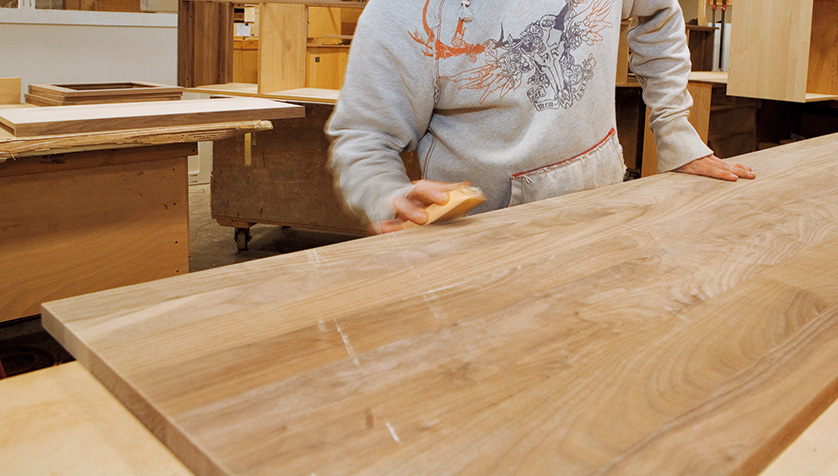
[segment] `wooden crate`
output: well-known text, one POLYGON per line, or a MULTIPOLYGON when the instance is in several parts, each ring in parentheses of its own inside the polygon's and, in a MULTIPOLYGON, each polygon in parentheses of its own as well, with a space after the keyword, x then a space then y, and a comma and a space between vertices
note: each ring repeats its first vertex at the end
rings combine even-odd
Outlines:
POLYGON ((737 10, 731 38, 728 94, 735 96, 802 102, 838 98, 838 55, 835 48, 838 43, 838 0, 742 0, 736 4, 737 10))
MULTIPOLYGON (((219 141, 214 144, 211 186, 211 214, 222 225, 246 228, 254 224, 261 223, 357 234, 367 234, 367 227, 346 211, 334 191, 332 175, 327 168, 329 142, 323 131, 326 123, 334 108, 332 104, 301 103, 306 109, 304 118, 274 121, 272 130, 237 138, 219 141)), ((419 167, 414 153, 404 158, 411 179, 420 179, 419 167)))

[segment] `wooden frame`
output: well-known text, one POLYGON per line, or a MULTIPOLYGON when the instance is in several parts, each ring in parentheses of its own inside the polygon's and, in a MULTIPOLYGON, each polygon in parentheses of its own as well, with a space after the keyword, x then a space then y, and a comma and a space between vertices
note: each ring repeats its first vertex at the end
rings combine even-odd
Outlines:
POLYGON ((33 84, 29 86, 29 92, 26 96, 27 102, 37 105, 46 106, 92 104, 162 100, 178 100, 182 98, 183 87, 139 81, 131 82, 93 83, 61 84, 33 84))
POLYGON ((734 22, 730 48, 729 95, 799 102, 838 99, 838 56, 835 51, 835 46, 838 42, 838 0, 744 0, 736 4, 737 12, 734 22))

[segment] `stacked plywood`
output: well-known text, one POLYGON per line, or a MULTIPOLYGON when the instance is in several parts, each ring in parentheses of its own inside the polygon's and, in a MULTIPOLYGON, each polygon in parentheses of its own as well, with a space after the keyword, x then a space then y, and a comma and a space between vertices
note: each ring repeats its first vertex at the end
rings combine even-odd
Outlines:
POLYGON ((110 83, 54 84, 34 84, 29 86, 29 93, 25 95, 26 101, 34 105, 43 106, 76 105, 169 100, 177 100, 181 99, 183 87, 144 82, 116 82, 110 83))

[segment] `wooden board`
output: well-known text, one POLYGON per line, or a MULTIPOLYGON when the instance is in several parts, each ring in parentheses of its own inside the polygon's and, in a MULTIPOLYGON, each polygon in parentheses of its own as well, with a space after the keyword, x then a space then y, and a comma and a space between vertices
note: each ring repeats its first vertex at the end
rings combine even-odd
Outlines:
POLYGON ((21 78, 0 78, 0 104, 19 104, 21 101, 21 78))
POLYGON ((259 34, 260 48, 258 76, 258 92, 263 92, 306 87, 306 54, 307 18, 305 5, 270 4, 262 3, 259 6, 259 34))
MULTIPOLYGON (((0 164, 9 158, 19 158, 48 154, 57 154, 89 150, 112 149, 135 147, 139 145, 155 145, 182 142, 214 141, 242 135, 248 133, 269 130, 273 127, 270 121, 255 120, 226 123, 201 124, 189 126, 178 126, 85 133, 24 137, 16 137, 6 130, 0 127, 0 164)), ((10 169, 0 166, 0 175, 14 175, 17 165, 10 169)))
POLYGON ((123 98, 128 98, 148 96, 173 96, 180 97, 183 87, 155 83, 135 81, 133 82, 98 83, 52 84, 35 84, 29 85, 29 93, 32 94, 65 101, 72 100, 81 101, 89 99, 97 99, 110 98, 116 100, 123 98))
POLYGON ((42 302, 180 274, 188 272, 189 246, 187 188, 187 157, 196 153, 196 145, 187 143, 120 150, 95 151, 56 155, 40 160, 38 164, 7 162, 0 164, 0 202, 4 205, 0 218, 0 272, 5 278, 0 290, 0 321, 38 314, 42 302), (19 164, 24 170, 19 174, 15 171, 19 164))
POLYGON ((151 475, 186 476, 193 474, 134 417, 91 375, 77 361, 29 373, 0 381, 0 421, 4 422, 4 430, 0 436, 0 458, 3 462, 4 473, 19 476, 39 476, 46 475, 79 476, 102 475, 145 476, 151 475))
POLYGON ((48 304, 43 306, 45 326, 191 469, 200 474, 461 474, 756 475, 838 396, 838 182, 838 134, 737 157, 757 171, 757 180, 729 182, 671 173, 397 233, 373 237, 48 304))
POLYGON ((735 96, 802 102, 830 100, 838 97, 838 61, 835 54, 837 34, 834 26, 838 20, 838 2, 834 0, 802 0, 791 2, 780 0, 764 0, 759 2, 742 2, 736 5, 734 32, 731 37, 730 51, 731 63, 729 69, 730 77, 728 93, 735 96))
POLYGON ((59 134, 153 127, 164 125, 173 126, 249 120, 258 115, 258 119, 274 119, 300 117, 305 113, 302 107, 259 98, 221 98, 223 99, 126 103, 110 105, 95 105, 67 106, 51 108, 27 108, 3 110, 0 114, 0 122, 10 128, 16 136, 21 137, 51 134, 59 134))
POLYGON ((760 476, 779 476, 800 475, 825 476, 838 474, 838 447, 835 443, 838 436, 838 400, 831 407, 818 417, 816 421, 787 448, 780 455, 766 470, 762 472, 760 476))
POLYGON ((214 84, 190 88, 186 88, 184 92, 215 95, 228 95, 246 97, 261 97, 257 91, 257 85, 248 83, 232 82, 233 83, 214 84))
POLYGON ((189 87, 211 84, 226 83, 233 80, 233 4, 183 0, 179 2, 178 19, 178 85, 189 87))

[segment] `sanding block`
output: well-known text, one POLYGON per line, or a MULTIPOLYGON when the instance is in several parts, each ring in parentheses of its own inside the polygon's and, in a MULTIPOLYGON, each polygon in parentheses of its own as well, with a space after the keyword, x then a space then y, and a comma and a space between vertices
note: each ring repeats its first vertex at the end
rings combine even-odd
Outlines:
MULTIPOLYGON (((464 216, 473 209, 486 201, 485 197, 479 188, 467 185, 463 185, 458 188, 449 192, 448 201, 444 204, 430 204, 424 208, 428 215, 428 219, 425 224, 457 218, 464 216)), ((402 224, 402 229, 406 229, 418 226, 421 226, 409 221, 402 224)))

